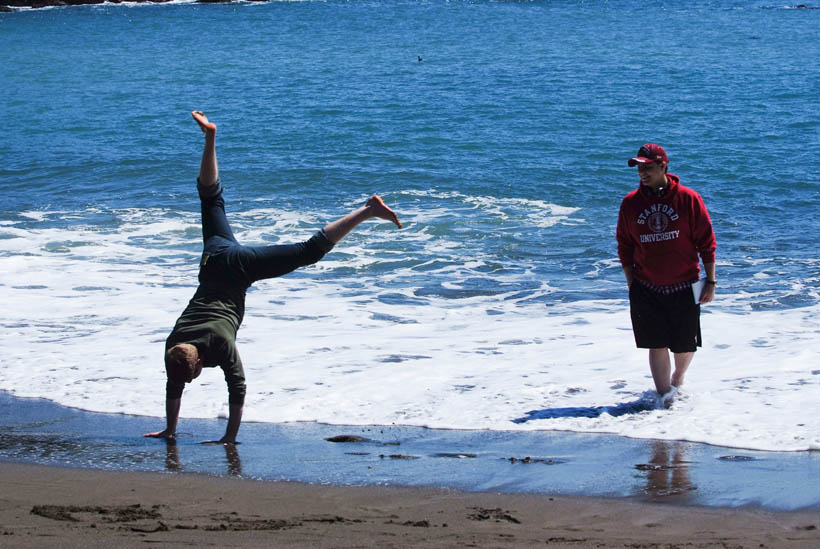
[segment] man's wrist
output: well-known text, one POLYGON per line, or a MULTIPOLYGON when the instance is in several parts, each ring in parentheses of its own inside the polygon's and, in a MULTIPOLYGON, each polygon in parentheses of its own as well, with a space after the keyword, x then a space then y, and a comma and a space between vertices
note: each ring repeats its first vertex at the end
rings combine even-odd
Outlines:
POLYGON ((705 281, 705 284, 713 285, 715 286, 717 285, 717 281, 714 279, 708 279, 708 277, 705 281))

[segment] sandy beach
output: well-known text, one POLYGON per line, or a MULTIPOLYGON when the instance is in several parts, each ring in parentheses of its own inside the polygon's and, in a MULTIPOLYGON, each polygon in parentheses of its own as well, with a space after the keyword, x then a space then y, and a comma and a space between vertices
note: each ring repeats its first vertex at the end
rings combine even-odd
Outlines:
POLYGON ((815 547, 820 545, 820 511, 775 512, 756 508, 728 509, 646 503, 619 499, 465 492, 439 488, 346 487, 260 481, 192 474, 118 472, 9 463, 0 463, 0 532, 3 547, 124 547, 156 545, 303 547, 815 547))
POLYGON ((572 433, 509 433, 444 431, 395 427, 358 428, 307 423, 284 425, 249 424, 243 427, 242 445, 201 444, 206 434, 220 430, 218 420, 187 420, 188 431, 173 444, 140 437, 157 419, 93 413, 62 407, 40 399, 18 399, 0 391, 0 547, 211 546, 332 547, 820 547, 820 509, 816 478, 820 461, 815 453, 764 453, 680 443, 572 433))

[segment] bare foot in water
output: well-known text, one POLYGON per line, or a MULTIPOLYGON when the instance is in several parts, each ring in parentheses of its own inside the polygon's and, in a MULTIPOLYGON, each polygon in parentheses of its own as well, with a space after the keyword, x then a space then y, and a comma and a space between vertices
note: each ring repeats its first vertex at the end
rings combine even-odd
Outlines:
POLYGON ((387 206, 379 196, 374 194, 366 203, 366 207, 371 210, 373 217, 377 217, 383 219, 394 222, 400 229, 402 226, 396 213, 392 209, 387 206))
POLYGON ((193 117, 202 130, 206 135, 209 133, 216 133, 217 128, 216 125, 209 121, 205 114, 202 111, 196 110, 191 113, 193 117))

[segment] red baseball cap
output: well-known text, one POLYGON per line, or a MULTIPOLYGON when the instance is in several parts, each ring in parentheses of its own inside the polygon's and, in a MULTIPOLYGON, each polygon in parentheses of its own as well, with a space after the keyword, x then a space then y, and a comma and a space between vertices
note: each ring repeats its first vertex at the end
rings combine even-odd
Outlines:
POLYGON ((651 144, 644 144, 639 150, 636 157, 630 158, 628 162, 629 167, 633 167, 639 164, 645 164, 655 162, 662 162, 668 164, 668 158, 664 149, 659 145, 649 143, 651 144))

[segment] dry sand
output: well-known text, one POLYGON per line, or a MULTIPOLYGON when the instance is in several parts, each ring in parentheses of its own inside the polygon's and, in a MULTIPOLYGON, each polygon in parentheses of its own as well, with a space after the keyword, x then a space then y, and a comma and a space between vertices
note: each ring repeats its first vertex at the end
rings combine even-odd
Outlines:
POLYGON ((780 512, 757 509, 728 509, 678 506, 621 499, 462 492, 440 488, 344 487, 272 482, 188 474, 120 472, 62 468, 0 462, 0 547, 130 547, 190 545, 228 547, 507 547, 755 547, 820 547, 820 510, 780 512))

